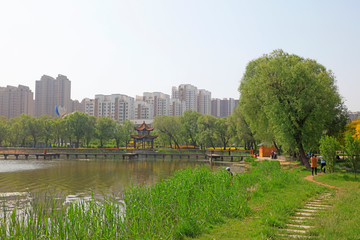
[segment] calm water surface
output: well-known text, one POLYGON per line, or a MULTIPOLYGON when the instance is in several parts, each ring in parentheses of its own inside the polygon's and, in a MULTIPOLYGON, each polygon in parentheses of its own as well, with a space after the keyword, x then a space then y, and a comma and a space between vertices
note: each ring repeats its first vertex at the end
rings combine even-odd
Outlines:
MULTIPOLYGON (((25 204, 31 198, 30 196, 36 194, 55 193, 66 202, 70 202, 89 198, 93 193, 96 198, 113 195, 119 196, 123 190, 132 185, 149 185, 172 175, 177 170, 204 165, 208 165, 208 161, 190 160, 181 159, 177 160, 150 160, 141 158, 133 160, 113 159, 94 159, 72 160, 56 159, 58 160, 0 160, 0 200, 5 200, 6 204, 11 208, 15 205, 14 201, 21 201, 25 204)), ((224 167, 224 165, 215 167, 215 168, 224 167)))

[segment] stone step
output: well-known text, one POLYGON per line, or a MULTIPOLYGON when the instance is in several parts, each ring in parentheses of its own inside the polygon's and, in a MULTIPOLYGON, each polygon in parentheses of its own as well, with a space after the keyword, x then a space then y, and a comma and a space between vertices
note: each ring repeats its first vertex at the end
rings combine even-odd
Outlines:
POLYGON ((306 230, 292 229, 281 229, 288 232, 297 233, 301 233, 305 234, 307 231, 306 230))
POLYGON ((304 209, 299 209, 298 211, 302 212, 306 212, 313 213, 320 212, 318 210, 310 209, 302 208, 304 209))
POLYGON ((288 224, 286 224, 286 226, 291 227, 299 228, 308 229, 313 228, 313 226, 303 225, 288 224))
POLYGON ((304 238, 305 239, 309 239, 313 237, 304 235, 299 235, 283 234, 279 234, 280 237, 284 237, 286 239, 292 238, 296 239, 300 239, 304 238))
POLYGON ((304 206, 307 206, 322 207, 331 207, 331 205, 325 204, 319 204, 313 203, 309 203, 304 206))
POLYGON ((282 239, 297 238, 312 239, 318 237, 305 235, 311 229, 315 227, 311 225, 310 220, 313 220, 315 215, 320 212, 325 210, 332 205, 327 204, 327 200, 335 195, 332 193, 324 193, 315 199, 311 200, 305 204, 304 208, 298 210, 295 214, 295 216, 291 217, 286 225, 289 228, 282 229, 282 233, 277 235, 282 239), (287 231, 287 234, 283 233, 287 231))
POLYGON ((296 212, 296 215, 307 216, 313 216, 314 214, 313 213, 303 212, 296 212))
POLYGON ((305 205, 304 208, 305 209, 322 210, 327 208, 324 207, 319 207, 309 206, 305 205))
POLYGON ((307 218, 306 221, 304 218, 303 220, 299 219, 290 219, 290 222, 298 223, 302 223, 306 222, 307 218))
POLYGON ((309 220, 314 219, 314 217, 308 216, 294 216, 293 218, 297 220, 309 220))

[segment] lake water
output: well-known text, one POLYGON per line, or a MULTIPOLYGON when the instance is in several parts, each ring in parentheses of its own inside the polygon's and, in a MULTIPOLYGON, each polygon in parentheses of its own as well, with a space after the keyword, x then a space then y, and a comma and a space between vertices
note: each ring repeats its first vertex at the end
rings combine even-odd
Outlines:
MULTIPOLYGON (((115 195, 119 196, 122 191, 133 184, 149 185, 172 175, 177 170, 204 165, 209 165, 208 161, 192 160, 186 160, 182 159, 176 160, 150 160, 141 158, 132 160, 114 159, 92 159, 66 160, 62 159, 50 160, 0 160, 0 200, 4 200, 12 206, 14 200, 26 202, 30 198, 30 194, 34 194, 55 193, 68 202, 89 198, 92 194, 96 197, 115 195)), ((228 165, 219 165, 214 168, 222 168, 228 165)))

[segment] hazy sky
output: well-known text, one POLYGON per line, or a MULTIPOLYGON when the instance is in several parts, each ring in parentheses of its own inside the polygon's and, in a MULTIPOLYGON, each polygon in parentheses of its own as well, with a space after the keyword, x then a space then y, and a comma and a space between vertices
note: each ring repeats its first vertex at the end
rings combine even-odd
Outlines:
POLYGON ((316 60, 335 73, 340 93, 350 111, 360 111, 360 1, 340 0, 336 1, 326 0, 240 1, 212 0, 101 0, 0 0, 0 86, 12 85, 16 86, 20 84, 28 86, 35 92, 35 80, 39 80, 43 74, 55 77, 59 74, 67 75, 72 83, 72 98, 80 100, 86 97, 93 98, 95 94, 124 94, 134 97, 145 92, 162 92, 170 95, 172 86, 187 83, 212 92, 212 97, 221 98, 239 98, 238 87, 246 66, 249 61, 280 48, 289 53, 316 60))

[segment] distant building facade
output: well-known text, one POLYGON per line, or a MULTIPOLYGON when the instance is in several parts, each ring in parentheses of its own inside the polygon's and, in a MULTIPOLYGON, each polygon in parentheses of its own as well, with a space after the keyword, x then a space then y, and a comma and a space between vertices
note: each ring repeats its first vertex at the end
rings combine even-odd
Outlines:
POLYGON ((185 111, 189 110, 192 111, 198 111, 198 92, 197 87, 194 86, 189 84, 180 84, 178 88, 174 87, 172 89, 172 99, 179 99, 180 101, 185 103, 185 111))
POLYGON ((204 89, 200 89, 199 91, 198 89, 198 104, 197 111, 202 114, 206 114, 210 115, 211 113, 211 92, 204 89))
POLYGON ((194 111, 198 112, 202 114, 211 114, 211 92, 207 90, 203 89, 199 89, 193 85, 187 84, 182 84, 178 87, 172 87, 171 106, 171 115, 177 116, 177 112, 181 112, 180 116, 185 111, 194 111))
POLYGON ((144 101, 143 97, 141 96, 137 96, 135 103, 135 108, 134 119, 138 120, 141 119, 153 119, 154 117, 154 104, 149 102, 144 101))
POLYGON ((166 94, 159 92, 144 92, 143 95, 143 100, 153 106, 154 117, 159 116, 165 115, 169 115, 170 107, 170 96, 167 94, 166 94))
POLYGON ((84 114, 85 110, 85 104, 82 100, 82 102, 80 102, 77 100, 72 100, 71 103, 72 103, 72 107, 71 112, 76 112, 74 111, 83 112, 84 114))
POLYGON ((0 87, 0 116, 5 116, 7 119, 16 117, 22 114, 28 114, 34 117, 34 105, 35 103, 33 97, 33 93, 28 86, 19 85, 18 87, 9 86, 5 87, 0 87))
POLYGON ((349 117, 350 121, 353 121, 359 118, 360 118, 360 112, 349 112, 349 117))
POLYGON ((212 115, 216 117, 226 117, 232 114, 236 108, 238 104, 239 101, 232 98, 227 99, 227 98, 221 99, 223 100, 219 99, 216 98, 211 100, 211 115, 212 115))
POLYGON ((184 114, 185 108, 185 102, 183 102, 178 99, 171 99, 170 106, 170 110, 169 112, 170 116, 180 116, 184 114))
POLYGON ((95 116, 95 99, 92 99, 86 98, 82 100, 82 104, 84 105, 84 112, 89 115, 94 116, 95 116))
POLYGON ((59 74, 55 80, 52 76, 43 75, 40 80, 36 81, 35 92, 35 116, 47 115, 55 117, 56 116, 55 108, 56 106, 60 107, 64 107, 68 113, 72 111, 71 88, 71 82, 66 76, 59 74))
POLYGON ((95 100, 91 100, 85 101, 85 113, 92 115, 96 117, 109 117, 113 119, 121 122, 125 120, 129 120, 134 119, 134 98, 124 95, 120 94, 104 95, 100 94, 95 96, 95 100))

